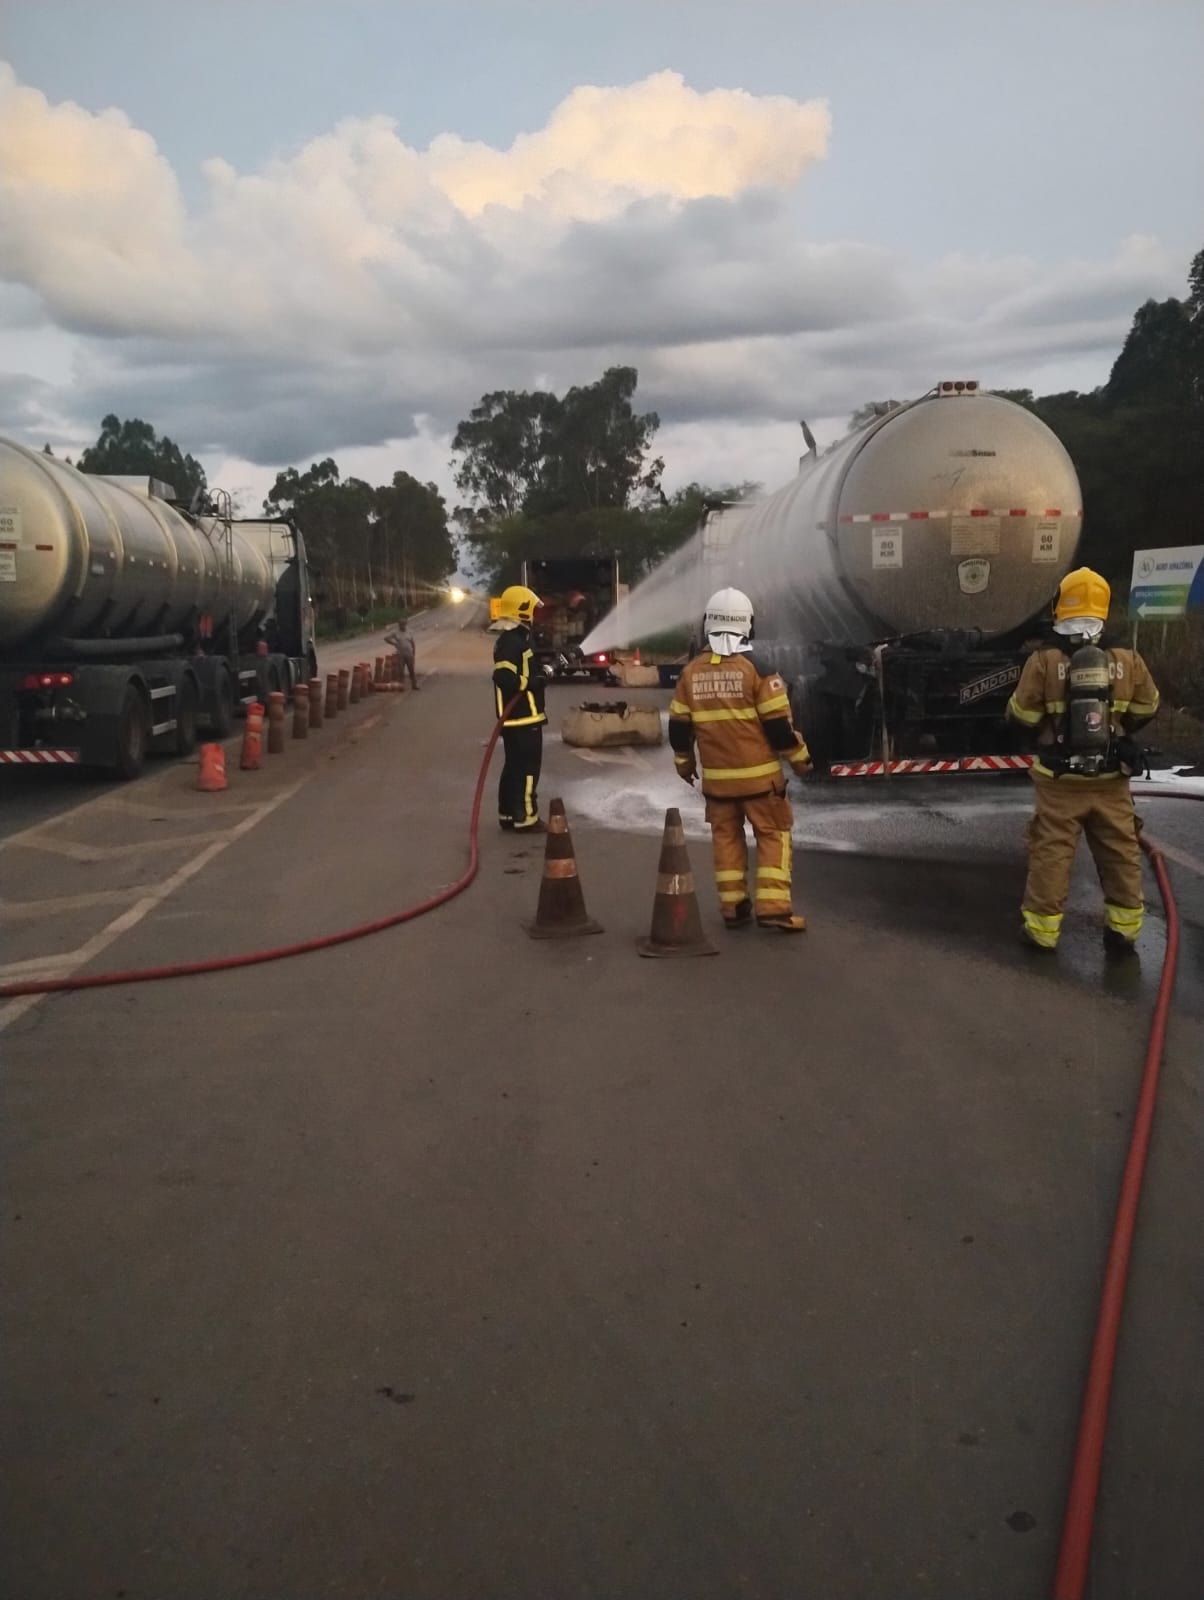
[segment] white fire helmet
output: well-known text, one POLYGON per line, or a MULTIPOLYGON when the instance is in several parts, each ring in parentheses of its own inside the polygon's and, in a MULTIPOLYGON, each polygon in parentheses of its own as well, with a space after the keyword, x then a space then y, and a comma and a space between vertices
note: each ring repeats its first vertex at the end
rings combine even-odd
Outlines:
POLYGON ((713 594, 707 604, 704 619, 704 630, 711 648, 716 653, 723 656, 751 652, 754 621, 752 602, 744 592, 728 587, 713 594))

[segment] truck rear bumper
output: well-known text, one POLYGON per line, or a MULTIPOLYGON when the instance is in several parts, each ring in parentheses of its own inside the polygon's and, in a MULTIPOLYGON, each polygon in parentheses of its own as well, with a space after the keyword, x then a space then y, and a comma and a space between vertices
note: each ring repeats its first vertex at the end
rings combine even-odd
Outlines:
POLYGON ((839 779, 920 775, 986 774, 998 775, 1030 770, 1036 757, 1023 754, 1009 755, 983 755, 955 758, 916 758, 887 761, 833 762, 828 767, 827 776, 839 779))
POLYGON ((79 764, 81 760, 81 750, 75 749, 17 748, 19 749, 0 749, 0 764, 79 764))

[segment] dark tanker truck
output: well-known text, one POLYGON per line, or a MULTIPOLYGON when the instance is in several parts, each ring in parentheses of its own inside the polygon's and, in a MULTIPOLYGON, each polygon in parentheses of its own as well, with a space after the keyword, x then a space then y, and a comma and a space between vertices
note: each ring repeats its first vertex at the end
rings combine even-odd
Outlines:
POLYGON ((188 754, 202 731, 219 740, 230 733, 237 709, 317 674, 313 616, 304 543, 300 531, 285 521, 233 518, 227 496, 217 494, 214 509, 203 512, 180 505, 171 487, 145 478, 112 478, 84 473, 55 458, 0 439, 0 765, 72 764, 107 769, 124 779, 138 775, 148 753, 188 754))

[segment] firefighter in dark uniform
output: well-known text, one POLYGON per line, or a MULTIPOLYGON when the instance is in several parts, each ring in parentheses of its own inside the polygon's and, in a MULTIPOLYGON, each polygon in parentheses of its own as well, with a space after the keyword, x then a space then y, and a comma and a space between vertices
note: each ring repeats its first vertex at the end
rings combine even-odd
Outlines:
POLYGON ((501 722, 505 758, 498 789, 499 824, 504 831, 543 832, 545 827, 539 816, 537 791, 542 759, 542 732, 545 721, 545 675, 533 656, 530 625, 541 602, 531 589, 517 585, 506 588, 500 599, 498 621, 505 626, 495 643, 493 678, 496 714, 501 722))

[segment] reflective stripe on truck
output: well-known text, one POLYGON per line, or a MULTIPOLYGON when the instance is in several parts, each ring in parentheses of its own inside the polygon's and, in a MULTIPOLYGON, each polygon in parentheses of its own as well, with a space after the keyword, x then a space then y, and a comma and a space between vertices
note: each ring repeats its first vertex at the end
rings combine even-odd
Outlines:
POLYGON ((0 764, 78 764, 80 760, 80 750, 60 749, 0 749, 0 764))
POLYGON ((886 776, 1027 770, 1033 766, 1035 759, 1033 755, 991 755, 948 759, 932 758, 903 759, 894 761, 836 762, 829 765, 828 776, 835 778, 886 776))

